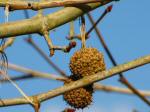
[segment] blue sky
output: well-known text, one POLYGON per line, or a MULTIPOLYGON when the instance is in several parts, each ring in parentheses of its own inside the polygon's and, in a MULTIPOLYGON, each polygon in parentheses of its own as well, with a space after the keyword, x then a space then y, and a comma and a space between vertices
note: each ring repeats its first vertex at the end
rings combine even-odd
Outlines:
MULTIPOLYGON (((150 1, 148 0, 139 1, 135 0, 120 0, 120 2, 113 3, 114 6, 112 12, 108 14, 98 26, 107 44, 116 60, 118 64, 121 64, 132 60, 139 57, 150 54, 149 47, 150 49, 150 24, 149 20, 150 20, 149 8, 150 1)), ((93 104, 87 108, 82 111, 87 112, 132 112, 133 109, 136 109, 140 112, 148 112, 150 109, 147 105, 136 96, 127 95, 112 93, 107 93, 100 91, 94 92, 93 104)), ((12 46, 6 50, 9 62, 29 68, 40 71, 54 74, 59 75, 59 73, 49 66, 41 56, 29 45, 23 40, 28 36, 24 35, 22 36, 18 36, 12 46)), ((26 80, 17 82, 20 87, 29 95, 32 95, 50 90, 60 86, 63 84, 60 82, 50 80, 38 79, 34 79, 32 80, 26 80)), ((150 66, 149 64, 142 67, 132 70, 128 71, 124 73, 125 77, 137 88, 144 90, 150 90, 149 81, 150 83, 150 66)), ((57 50, 55 54, 51 59, 57 65, 69 75, 70 75, 70 71, 68 66, 69 60, 75 51, 79 49, 81 45, 80 41, 77 40, 77 46, 74 50, 73 48, 70 53, 63 53, 57 50)), ((52 111, 59 112, 68 106, 63 100, 61 96, 46 101, 41 104, 41 112, 50 112, 52 111)), ((55 45, 65 45, 69 43, 65 38, 68 34, 70 25, 66 24, 62 26, 55 29, 55 31, 51 31, 50 35, 52 40, 55 45)), ((95 47, 100 51, 104 53, 105 61, 108 69, 112 67, 112 65, 109 59, 97 37, 94 31, 90 35, 90 37, 87 41, 87 46, 95 47)), ((1 84, 0 89, 0 98, 13 98, 21 96, 17 90, 10 84, 1 84)), ((33 112, 32 106, 27 105, 16 106, 6 107, 0 108, 0 112, 33 112)), ((45 42, 44 38, 38 35, 34 34, 33 39, 44 52, 48 55, 49 53, 48 48, 45 42)), ((25 18, 23 11, 15 11, 10 13, 9 21, 13 21, 20 20, 25 18)), ((117 86, 124 87, 123 85, 118 82, 118 76, 117 76, 101 81, 100 83, 108 85, 113 85, 117 86)), ((95 21, 99 17, 106 7, 105 6, 95 10, 91 12, 95 21)), ((3 8, 0 8, 0 22, 3 23, 4 21, 4 12, 3 8)), ((75 30, 76 34, 79 34, 79 23, 78 19, 75 23, 75 30)), ((44 14, 48 14, 60 9, 58 8, 54 9, 49 9, 45 10, 44 14)), ((17 72, 10 70, 9 73, 13 76, 21 75, 22 73, 17 72)), ((89 29, 91 25, 86 17, 86 28, 89 29)), ((28 11, 31 17, 37 13, 34 11, 28 11)), ((82 112, 80 109, 78 112, 82 112)))

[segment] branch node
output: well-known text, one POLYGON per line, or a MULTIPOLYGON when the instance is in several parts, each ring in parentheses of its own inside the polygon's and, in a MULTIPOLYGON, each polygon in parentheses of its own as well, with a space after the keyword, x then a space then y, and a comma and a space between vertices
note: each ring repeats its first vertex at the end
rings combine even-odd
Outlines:
POLYGON ((53 50, 52 52, 53 54, 53 51, 57 50, 60 50, 66 53, 70 52, 70 50, 76 46, 76 42, 75 41, 71 41, 68 46, 53 46, 53 47, 52 51, 53 50))
POLYGON ((38 96, 32 96, 33 102, 33 104, 32 105, 35 111, 35 112, 39 112, 40 108, 40 102, 38 98, 36 97, 38 96))
POLYGON ((50 48, 50 56, 52 57, 54 55, 55 49, 54 48, 50 48))
POLYGON ((111 11, 113 7, 113 5, 109 5, 111 6, 108 6, 106 10, 107 12, 111 12, 111 11))

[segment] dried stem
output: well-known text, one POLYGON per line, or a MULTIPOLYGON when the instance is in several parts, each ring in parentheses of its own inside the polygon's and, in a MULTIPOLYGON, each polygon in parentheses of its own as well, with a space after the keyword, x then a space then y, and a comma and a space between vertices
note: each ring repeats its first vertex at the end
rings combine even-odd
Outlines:
POLYGON ((84 16, 81 16, 81 23, 80 30, 81 34, 82 48, 85 48, 86 47, 86 43, 85 38, 86 34, 84 33, 86 33, 85 28, 85 20, 84 16))
MULTIPOLYGON (((139 92, 137 92, 139 91, 135 89, 127 80, 123 75, 122 73, 119 73, 120 77, 120 81, 125 85, 134 93, 142 100, 147 104, 150 106, 150 101, 149 101, 139 92)), ((114 66, 117 66, 117 64, 114 58, 106 44, 100 32, 96 26, 95 25, 95 30, 97 35, 99 38, 99 39, 103 46, 111 61, 114 66)), ((89 12, 88 15, 90 21, 94 26, 94 21, 91 15, 90 14, 89 12)))
MULTIPOLYGON (((93 75, 87 76, 81 79, 71 83, 55 89, 42 94, 34 95, 37 97, 39 102, 45 101, 46 100, 57 96, 62 94, 67 91, 88 85, 98 81, 100 81, 113 76, 118 74, 119 73, 124 72, 131 69, 144 65, 150 63, 150 55, 147 55, 149 56, 142 57, 127 63, 120 65, 117 66, 105 71, 101 72, 99 72, 93 75)), ((29 103, 26 99, 22 98, 17 98, 13 99, 4 99, 0 102, 0 106, 7 106, 14 105, 27 104, 29 103)), ((33 97, 32 95, 31 98, 33 97)))
POLYGON ((70 50, 76 46, 76 42, 75 41, 71 41, 68 46, 54 46, 53 49, 56 50, 60 50, 67 53, 71 51, 70 50))

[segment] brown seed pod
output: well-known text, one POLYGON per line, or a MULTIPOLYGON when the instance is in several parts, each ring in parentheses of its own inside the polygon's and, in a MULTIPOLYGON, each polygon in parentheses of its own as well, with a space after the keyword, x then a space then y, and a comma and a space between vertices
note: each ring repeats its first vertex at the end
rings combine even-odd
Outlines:
MULTIPOLYGON (((82 109, 86 107, 91 104, 92 100, 92 97, 93 89, 92 85, 89 85, 89 86, 78 88, 64 93, 63 97, 66 102, 71 106, 78 109, 80 108, 82 109)), ((68 79, 69 80, 64 83, 67 84, 73 81, 71 78, 74 78, 73 75, 68 79)))
POLYGON ((100 71, 106 70, 104 69, 106 68, 105 65, 103 55, 103 54, 99 52, 96 48, 83 48, 79 50, 80 51, 75 52, 73 56, 71 57, 70 62, 70 68, 71 72, 75 75, 78 75, 75 77, 83 77, 85 76, 94 74, 100 71))

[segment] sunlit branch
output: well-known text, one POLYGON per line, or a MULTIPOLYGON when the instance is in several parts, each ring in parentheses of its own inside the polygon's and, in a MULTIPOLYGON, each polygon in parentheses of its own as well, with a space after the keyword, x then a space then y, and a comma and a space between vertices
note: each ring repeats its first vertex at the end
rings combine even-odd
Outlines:
MULTIPOLYGON (((76 81, 69 84, 67 84, 63 86, 52 90, 45 93, 35 95, 39 102, 41 102, 52 98, 62 94, 67 91, 71 91, 70 90, 85 86, 93 83, 99 81, 103 80, 118 74, 118 73, 127 71, 134 68, 150 63, 150 55, 143 57, 137 59, 124 64, 119 65, 108 70, 101 72, 99 72, 93 75, 87 76, 81 79, 76 81)), ((1 106, 7 106, 14 105, 27 104, 29 103, 26 99, 22 98, 16 98, 14 99, 5 99, 1 100, 0 105, 1 106)), ((29 97, 31 98, 34 96, 29 97)))
POLYGON ((101 2, 102 3, 106 1, 110 1, 111 0, 105 0, 105 1, 103 0, 61 0, 45 1, 36 2, 32 1, 22 1, 14 0, 12 1, 0 0, 0 7, 6 7, 7 5, 11 8, 8 9, 13 10, 26 10, 24 9, 38 10, 48 8, 59 7, 66 6, 70 6, 82 4, 93 3, 101 2))
MULTIPOLYGON (((135 95, 130 89, 126 88, 119 87, 115 86, 105 85, 96 83, 95 82, 93 87, 95 91, 100 91, 104 92, 102 91, 109 93, 115 93, 122 94, 135 95)), ((16 81, 18 81, 30 79, 36 78, 34 79, 38 78, 42 78, 44 77, 36 77, 29 74, 27 74, 19 76, 11 77, 11 80, 16 81)), ((145 96, 150 96, 150 91, 141 90, 137 90, 145 96)), ((1 83, 5 83, 9 81, 5 79, 1 79, 3 80, 0 80, 1 83)), ((50 80, 48 78, 43 78, 45 79, 50 80)))
POLYGON ((108 3, 112 2, 112 0, 107 0, 109 1, 105 1, 102 3, 93 3, 85 5, 79 5, 72 7, 65 7, 65 8, 53 13, 46 16, 36 16, 30 19, 27 19, 19 21, 4 23, 0 24, 0 37, 1 39, 4 38, 15 36, 23 35, 27 34, 31 34, 35 33, 42 34, 43 28, 43 22, 45 26, 48 30, 51 30, 64 24, 69 22, 86 13, 97 8, 98 7, 102 6, 108 3))

